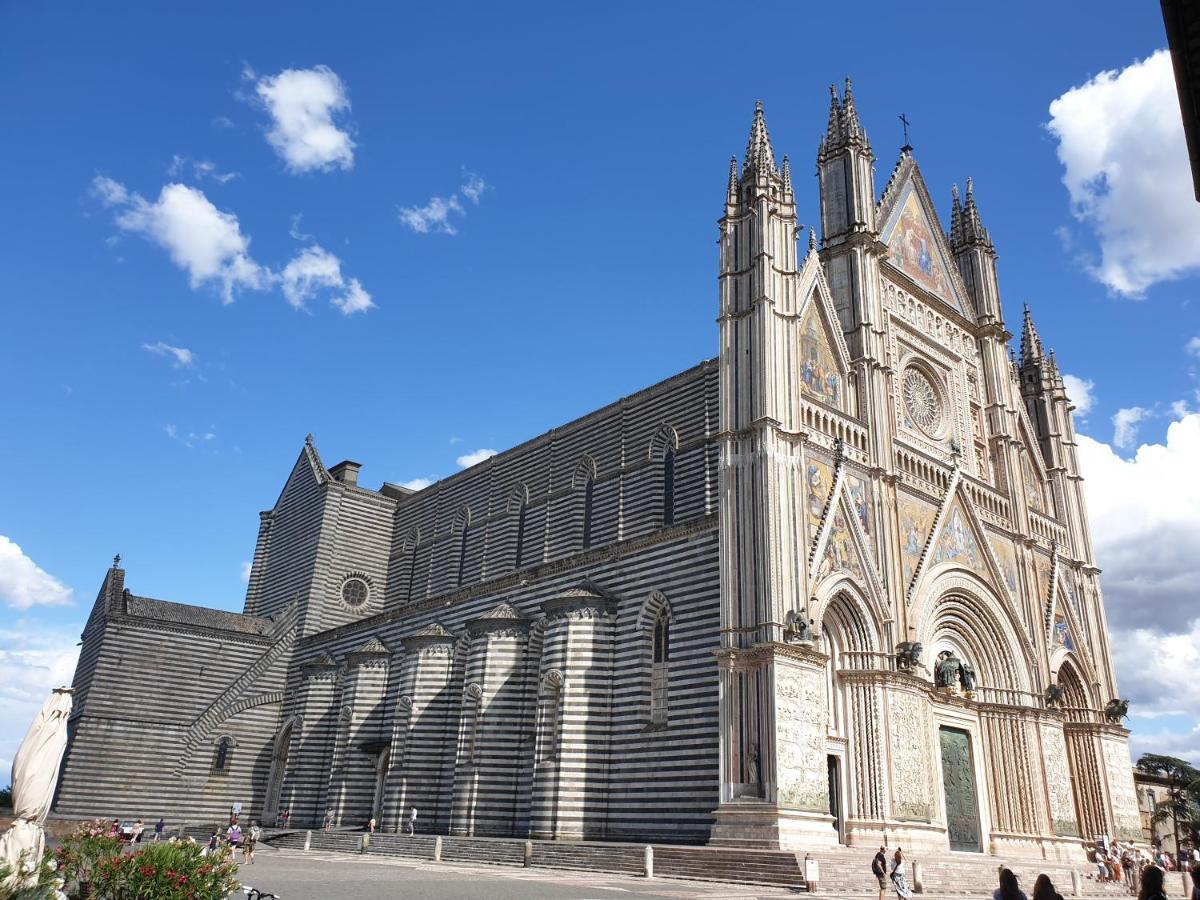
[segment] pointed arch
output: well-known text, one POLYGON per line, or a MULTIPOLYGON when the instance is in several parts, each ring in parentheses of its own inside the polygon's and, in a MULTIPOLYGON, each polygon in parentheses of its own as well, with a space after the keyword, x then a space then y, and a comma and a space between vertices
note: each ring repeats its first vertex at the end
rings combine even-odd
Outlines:
POLYGON ((471 510, 467 504, 463 504, 456 513, 451 533, 457 537, 457 567, 456 586, 462 586, 465 579, 468 543, 471 521, 471 510))
POLYGON ((417 564, 417 549, 420 542, 420 530, 418 526, 414 525, 407 530, 401 545, 401 575, 403 587, 403 602, 411 602, 414 598, 417 564))
POLYGON ((585 454, 577 464, 572 477, 572 487, 577 496, 580 513, 579 519, 581 528, 581 546, 586 549, 591 546, 593 537, 595 483, 597 475, 597 466, 595 460, 589 455, 585 454))
POLYGON ((663 525, 672 525, 675 519, 675 490, 676 458, 679 445, 678 433, 674 427, 664 423, 659 428, 651 439, 648 449, 649 458, 658 468, 655 476, 658 481, 660 506, 659 519, 663 525))
POLYGON ((639 611, 637 626, 645 636, 645 653, 648 660, 648 677, 649 699, 647 711, 648 721, 651 726, 664 726, 668 723, 669 703, 670 659, 671 638, 670 633, 674 618, 670 602, 662 592, 655 590, 647 597, 639 611))
POLYGON ((529 497, 529 488, 522 482, 518 482, 509 492, 506 508, 511 523, 510 527, 513 545, 513 569, 520 569, 525 562, 529 497))
POLYGON ((953 650, 975 668, 980 687, 1012 692, 1039 693, 1041 686, 1034 684, 1030 675, 1038 670, 1031 645, 1022 636, 1021 624, 1008 606, 1002 602, 991 586, 975 575, 961 570, 949 570, 935 576, 923 590, 914 607, 912 621, 916 623, 916 638, 927 648, 926 657, 933 659, 939 646, 953 650))

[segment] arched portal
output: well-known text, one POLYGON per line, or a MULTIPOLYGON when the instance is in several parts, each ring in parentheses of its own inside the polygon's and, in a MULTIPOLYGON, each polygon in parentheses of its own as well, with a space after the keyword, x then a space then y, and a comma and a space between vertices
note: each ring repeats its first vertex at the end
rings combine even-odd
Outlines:
POLYGON ((289 720, 278 733, 274 742, 272 760, 264 806, 262 815, 265 823, 276 822, 280 812, 280 796, 286 773, 290 751, 294 720, 289 720))
POLYGON ((814 610, 819 617, 820 649, 830 658, 826 665, 825 698, 828 711, 826 753, 830 814, 840 843, 848 843, 857 819, 870 820, 880 817, 883 807, 883 780, 879 771, 880 747, 878 686, 855 675, 874 668, 874 658, 880 647, 879 632, 870 607, 856 586, 844 581, 814 610))
POLYGON ((1085 838, 1109 832, 1108 819, 1104 809, 1105 791, 1095 733, 1095 724, 1098 714, 1075 659, 1069 654, 1059 665, 1056 682, 1063 690, 1063 726, 1070 783, 1081 834, 1085 838))

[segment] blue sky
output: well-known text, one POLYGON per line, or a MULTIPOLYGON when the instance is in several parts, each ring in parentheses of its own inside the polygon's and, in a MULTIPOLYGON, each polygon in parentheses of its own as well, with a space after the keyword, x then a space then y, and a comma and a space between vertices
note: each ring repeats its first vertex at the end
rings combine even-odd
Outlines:
MULTIPOLYGON (((742 152, 755 98, 763 99, 776 153, 792 155, 802 220, 816 220, 815 148, 826 118, 829 83, 849 75, 877 157, 876 186, 882 190, 902 142, 897 114, 908 115, 916 158, 945 217, 952 183, 973 176, 980 209, 998 247, 1004 304, 1011 329, 1030 302, 1043 338, 1091 401, 1079 424, 1113 484, 1111 522, 1129 519, 1120 503, 1169 459, 1189 470, 1198 342, 1196 202, 1158 201, 1163 172, 1187 166, 1173 142, 1150 140, 1135 108, 1169 131, 1162 90, 1147 95, 1142 62, 1166 44, 1156 4, 1098 3, 1087 17, 1065 5, 866 4, 851 14, 760 2, 752 11, 707 4, 393 5, 385 10, 292 4, 6 4, 0 11, 0 102, 8 140, 0 144, 3 319, 0 365, 6 391, 0 532, 70 597, 70 605, 31 604, 13 575, 0 577, 0 655, 42 673, 0 695, 0 761, 9 758, 36 696, 63 668, 107 564, 122 552, 135 593, 239 609, 260 509, 270 507, 308 431, 327 460, 359 459, 367 485, 450 475, 466 453, 506 447, 716 354, 715 235, 730 154, 742 152), (182 220, 215 229, 199 248, 171 231, 182 220), (1086 110, 1112 109, 1097 127, 1070 97, 1086 110), (1067 96, 1052 130, 1050 104, 1067 96)), ((1182 675, 1200 656, 1200 620, 1176 598, 1139 621, 1137 585, 1115 597, 1114 628, 1150 647, 1172 640, 1182 675)), ((1136 729, 1186 753, 1200 748, 1194 717, 1151 699, 1148 685, 1136 729)), ((1120 547, 1151 541, 1173 570, 1189 549, 1165 539, 1193 521, 1156 517, 1120 547)), ((1157 480, 1164 501, 1179 494, 1170 479, 1157 480)))

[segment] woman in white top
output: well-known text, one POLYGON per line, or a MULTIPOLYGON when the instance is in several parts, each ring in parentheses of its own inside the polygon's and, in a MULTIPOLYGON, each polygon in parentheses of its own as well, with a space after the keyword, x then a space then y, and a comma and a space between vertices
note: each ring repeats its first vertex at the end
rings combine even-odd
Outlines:
POLYGON ((894 855, 890 871, 890 876, 898 896, 903 900, 907 900, 913 897, 913 893, 907 884, 906 875, 906 869, 902 854, 902 850, 898 848, 894 855))

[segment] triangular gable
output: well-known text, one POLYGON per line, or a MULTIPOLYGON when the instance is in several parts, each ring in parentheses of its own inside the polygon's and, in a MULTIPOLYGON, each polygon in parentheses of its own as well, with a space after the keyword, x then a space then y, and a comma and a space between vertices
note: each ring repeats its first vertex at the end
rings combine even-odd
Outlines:
POLYGON ((965 317, 974 319, 974 313, 949 250, 934 207, 916 165, 912 163, 900 176, 901 180, 894 188, 889 186, 890 197, 885 197, 887 209, 881 211, 886 216, 880 238, 888 247, 887 261, 921 288, 939 299, 965 317))
POLYGON ((798 295, 804 299, 800 310, 799 335, 800 344, 798 362, 801 392, 806 396, 843 411, 847 410, 847 393, 846 376, 850 369, 849 354, 833 300, 816 252, 812 250, 803 262, 799 275, 798 295))
POLYGON ((318 485, 327 483, 332 480, 319 455, 313 443, 312 435, 308 435, 304 445, 277 499, 273 509, 277 509, 293 487, 302 490, 305 482, 315 481, 318 485))
POLYGON ((938 507, 923 499, 901 493, 898 505, 900 529, 901 555, 902 570, 905 589, 909 589, 929 539, 938 511, 938 507))
POLYGON ((829 575, 839 572, 846 573, 864 587, 868 587, 876 598, 884 597, 882 580, 874 561, 874 555, 864 522, 869 523, 869 499, 865 483, 855 475, 851 475, 843 465, 836 469, 833 486, 809 560, 809 592, 813 592, 817 584, 829 575))
POLYGON ((1008 590, 1006 580, 994 553, 986 531, 962 485, 961 471, 956 469, 934 524, 933 530, 912 580, 908 587, 908 601, 912 602, 917 584, 927 572, 940 565, 953 565, 970 571, 987 583, 991 584, 1002 597, 1008 597, 1012 604, 1015 598, 1008 590))

